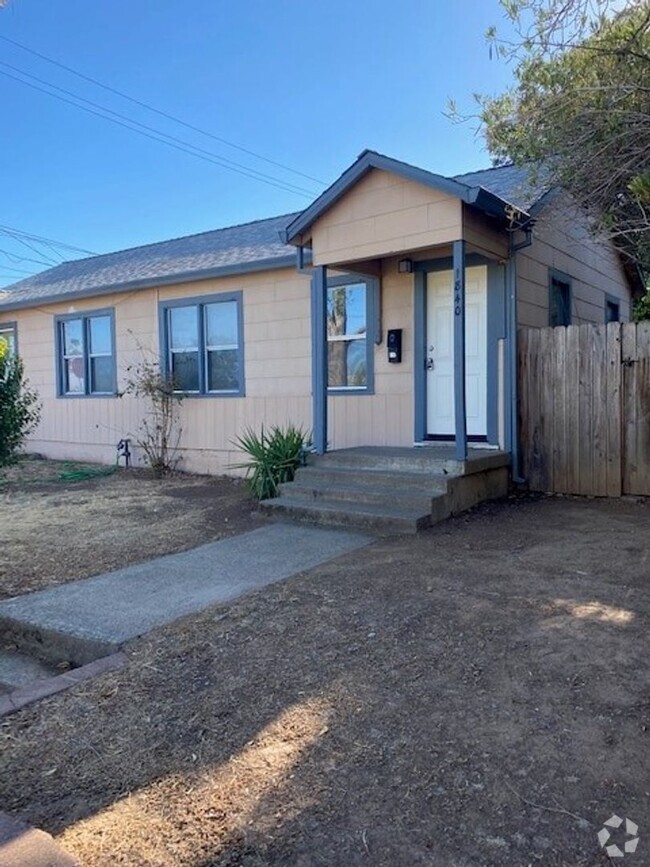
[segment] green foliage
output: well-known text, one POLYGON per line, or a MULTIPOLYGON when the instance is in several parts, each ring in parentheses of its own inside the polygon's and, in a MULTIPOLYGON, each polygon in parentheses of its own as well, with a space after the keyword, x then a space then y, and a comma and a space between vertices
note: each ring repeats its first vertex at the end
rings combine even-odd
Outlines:
POLYGON ((293 480, 297 469, 309 444, 309 436, 303 429, 290 425, 285 429, 275 426, 267 431, 263 426, 259 435, 248 427, 234 444, 249 456, 250 460, 233 465, 233 468, 245 469, 250 490, 254 497, 260 500, 277 496, 279 484, 293 480))
POLYGON ((14 461, 18 451, 25 439, 36 427, 40 419, 40 403, 37 392, 30 388, 24 376, 24 367, 21 359, 10 354, 8 343, 4 338, 0 338, 0 466, 4 466, 14 461))
POLYGON ((183 395, 175 391, 173 379, 162 371, 157 358, 149 358, 141 348, 142 356, 139 362, 127 369, 128 377, 125 393, 140 399, 144 408, 144 414, 136 434, 136 444, 143 451, 145 461, 150 467, 155 478, 161 478, 173 472, 180 458, 179 448, 182 431, 180 424, 179 411, 183 395))
POLYGON ((650 319, 650 290, 649 290, 634 302, 633 309, 633 321, 638 322, 650 319))
POLYGON ((516 86, 500 96, 478 96, 480 117, 489 147, 497 163, 513 162, 532 167, 544 165, 545 181, 568 191, 620 248, 650 272, 650 6, 646 0, 629 0, 623 7, 608 0, 501 0, 501 5, 513 23, 518 37, 513 41, 499 40, 493 27, 487 37, 497 54, 513 63, 516 86))

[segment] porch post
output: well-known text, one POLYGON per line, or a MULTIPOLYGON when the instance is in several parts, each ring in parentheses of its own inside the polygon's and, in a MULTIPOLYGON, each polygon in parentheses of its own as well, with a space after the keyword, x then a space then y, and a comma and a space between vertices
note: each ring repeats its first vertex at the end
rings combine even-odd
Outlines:
POLYGON ((453 293, 454 329, 454 394, 455 416, 455 456, 458 461, 466 461, 467 457, 466 383, 465 358, 465 295, 465 241, 459 240, 453 243, 453 268, 454 282, 453 293))
POLYGON ((321 266, 314 269, 312 280, 312 361, 313 445, 317 454, 324 454, 327 450, 328 429, 327 414, 327 380, 328 376, 327 353, 327 271, 326 266, 321 266))

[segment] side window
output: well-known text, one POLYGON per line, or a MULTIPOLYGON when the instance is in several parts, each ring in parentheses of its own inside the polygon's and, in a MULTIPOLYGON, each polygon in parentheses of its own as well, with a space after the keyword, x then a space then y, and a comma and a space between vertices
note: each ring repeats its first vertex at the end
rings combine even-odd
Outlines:
POLYGON ((605 304, 605 323, 614 323, 620 321, 620 303, 617 299, 607 296, 606 295, 605 304))
POLYGON ((372 386, 373 341, 369 337, 369 325, 373 320, 372 305, 372 294, 367 283, 360 281, 341 282, 337 281, 328 285, 327 299, 328 389, 337 392, 349 392, 368 391, 372 386))
POLYGON ((4 339, 7 343, 9 348, 9 356, 15 356, 17 352, 17 326, 15 322, 9 323, 0 323, 0 339, 4 339))
POLYGON ((161 311, 163 335, 163 358, 167 371, 173 377, 175 389, 186 394, 225 396, 239 396, 244 394, 243 324, 242 293, 231 293, 163 304, 161 311))
POLYGON ((566 326, 571 324, 571 283, 570 278, 557 272, 551 271, 549 277, 549 322, 550 326, 566 326))
POLYGON ((113 310, 61 317, 56 319, 56 343, 59 396, 101 396, 114 395, 116 391, 116 377, 113 310))

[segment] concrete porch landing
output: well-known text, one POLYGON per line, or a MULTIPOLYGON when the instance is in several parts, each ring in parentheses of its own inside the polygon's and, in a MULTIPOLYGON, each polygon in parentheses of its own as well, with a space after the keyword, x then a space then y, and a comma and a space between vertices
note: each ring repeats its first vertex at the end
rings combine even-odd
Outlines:
POLYGON ((484 501, 506 496, 508 488, 510 457, 506 452, 484 448, 469 448, 466 462, 456 460, 453 445, 445 443, 427 443, 410 448, 388 447, 359 447, 329 452, 321 456, 310 456, 307 466, 298 469, 295 481, 281 486, 279 498, 262 502, 262 509, 269 515, 307 523, 352 527, 383 534, 414 533, 484 501))

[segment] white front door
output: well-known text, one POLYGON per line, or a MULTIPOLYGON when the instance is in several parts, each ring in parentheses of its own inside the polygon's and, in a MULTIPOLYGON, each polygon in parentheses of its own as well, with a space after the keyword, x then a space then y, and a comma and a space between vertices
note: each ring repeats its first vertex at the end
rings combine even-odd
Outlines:
MULTIPOLYGON (((455 437, 454 391, 453 271, 429 272, 427 279, 427 429, 428 435, 455 437)), ((468 435, 482 437, 487 435, 487 267, 466 268, 466 398, 468 435)))

